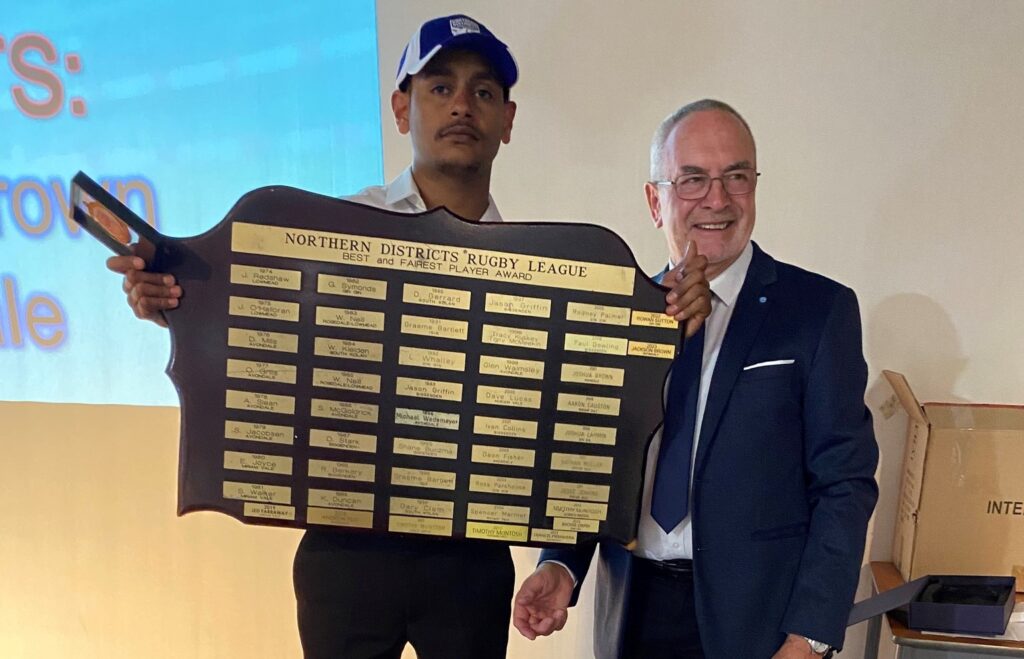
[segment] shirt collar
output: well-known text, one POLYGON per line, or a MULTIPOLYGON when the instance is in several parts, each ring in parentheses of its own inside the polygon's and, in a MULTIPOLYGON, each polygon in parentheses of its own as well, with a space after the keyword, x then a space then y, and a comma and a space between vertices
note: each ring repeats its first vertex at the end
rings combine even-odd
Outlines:
MULTIPOLYGON (((405 169, 393 180, 387 186, 385 200, 388 206, 393 206, 401 202, 405 201, 412 205, 417 211, 425 212, 427 209, 412 174, 411 166, 405 169)), ((489 194, 487 208, 480 219, 481 222, 501 222, 502 218, 492 198, 489 194)))
POLYGON ((394 179, 387 185, 385 200, 388 206, 393 206, 403 201, 407 201, 419 210, 423 211, 427 210, 412 175, 411 167, 407 167, 394 179))
POLYGON ((719 300, 727 306, 732 307, 738 298, 741 289, 746 277, 753 255, 753 244, 749 241, 737 259, 722 272, 709 282, 711 290, 719 300))

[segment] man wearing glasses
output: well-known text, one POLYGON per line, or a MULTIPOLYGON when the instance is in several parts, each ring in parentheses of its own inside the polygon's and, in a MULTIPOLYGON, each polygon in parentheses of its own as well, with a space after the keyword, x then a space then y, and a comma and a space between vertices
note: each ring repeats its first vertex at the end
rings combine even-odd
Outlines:
MULTIPOLYGON (((667 238, 670 263, 679 263, 690 240, 708 260, 713 312, 676 361, 666 393, 666 424, 650 445, 638 538, 629 548, 601 545, 595 618, 595 652, 598 658, 741 657, 784 659, 826 656, 842 646, 860 570, 867 524, 878 494, 874 476, 878 453, 864 396, 867 372, 862 352, 859 310, 853 291, 829 279, 774 260, 750 240, 755 221, 756 149, 748 124, 733 108, 719 101, 701 100, 678 109, 656 130, 651 149, 651 180, 645 188, 653 222, 667 238)), ((529 639, 561 629, 590 563, 592 547, 544 551, 539 568, 523 585, 515 601, 514 624, 529 639)))

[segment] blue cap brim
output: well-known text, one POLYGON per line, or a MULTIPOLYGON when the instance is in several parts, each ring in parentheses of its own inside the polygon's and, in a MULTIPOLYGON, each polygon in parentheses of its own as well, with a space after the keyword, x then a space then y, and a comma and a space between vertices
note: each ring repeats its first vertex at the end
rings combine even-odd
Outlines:
POLYGON ((503 86, 510 88, 518 81, 518 67, 508 48, 500 41, 493 37, 475 33, 454 36, 443 44, 442 49, 464 49, 471 50, 480 54, 490 63, 503 86))

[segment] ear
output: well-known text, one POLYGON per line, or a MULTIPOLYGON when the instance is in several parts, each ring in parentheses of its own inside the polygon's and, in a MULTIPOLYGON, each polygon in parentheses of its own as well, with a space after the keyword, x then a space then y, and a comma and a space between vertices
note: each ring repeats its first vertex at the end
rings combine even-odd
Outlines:
POLYGON ((661 229, 663 225, 663 221, 661 216, 660 199, 658 186, 650 182, 646 182, 644 188, 652 220, 656 228, 661 229))
POLYGON ((510 141, 512 128, 517 108, 515 101, 509 101, 504 104, 504 124, 502 137, 501 139, 504 144, 508 144, 510 141))
POLYGON ((391 96, 391 104, 395 119, 396 125, 400 134, 404 135, 409 133, 410 129, 409 122, 409 112, 411 99, 410 92, 404 92, 396 89, 391 96))

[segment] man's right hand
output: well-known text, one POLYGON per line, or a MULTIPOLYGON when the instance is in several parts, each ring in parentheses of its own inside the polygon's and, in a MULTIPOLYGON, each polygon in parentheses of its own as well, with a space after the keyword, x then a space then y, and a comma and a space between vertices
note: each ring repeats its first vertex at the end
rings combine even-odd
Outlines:
POLYGON ((671 289, 666 296, 666 314, 673 317, 683 325, 684 333, 687 338, 694 336, 711 312, 711 291, 706 275, 708 261, 706 257, 698 253, 696 243, 692 240, 687 242, 682 262, 667 272, 662 279, 662 284, 671 289))
POLYGON ((122 287, 127 296, 127 301, 133 312, 138 318, 152 321, 163 327, 167 327, 162 311, 176 308, 182 295, 182 288, 176 284, 173 276, 168 274, 145 272, 146 263, 140 256, 115 256, 108 259, 106 263, 108 269, 124 276, 122 287))
POLYGON ((513 613, 513 624, 520 633, 530 641, 539 636, 546 636, 563 628, 567 621, 569 604, 574 587, 573 580, 567 569, 557 563, 542 563, 531 576, 526 579, 515 597, 513 613))

